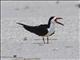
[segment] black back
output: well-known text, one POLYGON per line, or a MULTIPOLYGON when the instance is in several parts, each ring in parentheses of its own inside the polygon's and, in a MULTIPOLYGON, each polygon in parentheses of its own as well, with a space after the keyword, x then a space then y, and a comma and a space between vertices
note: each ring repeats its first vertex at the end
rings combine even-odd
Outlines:
POLYGON ((24 26, 22 27, 25 27, 23 28, 27 30, 40 36, 43 36, 47 34, 48 32, 47 28, 48 28, 47 24, 43 25, 34 26, 30 26, 20 23, 17 24, 24 26))
POLYGON ((48 25, 43 25, 35 26, 31 26, 25 25, 27 26, 22 26, 27 30, 40 36, 43 36, 47 34, 48 33, 47 26, 48 25))
POLYGON ((41 25, 33 27, 35 28, 34 32, 35 30, 36 34, 40 35, 38 36, 43 36, 47 34, 48 32, 47 28, 49 27, 45 24, 46 25, 41 25))

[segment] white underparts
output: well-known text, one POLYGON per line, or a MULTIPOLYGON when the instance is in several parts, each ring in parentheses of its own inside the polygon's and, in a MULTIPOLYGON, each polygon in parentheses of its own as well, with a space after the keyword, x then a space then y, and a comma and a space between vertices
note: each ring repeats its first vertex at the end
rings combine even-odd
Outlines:
POLYGON ((50 36, 54 31, 55 33, 55 26, 54 22, 51 21, 50 27, 48 29, 48 33, 44 36, 48 36, 46 37, 50 36))

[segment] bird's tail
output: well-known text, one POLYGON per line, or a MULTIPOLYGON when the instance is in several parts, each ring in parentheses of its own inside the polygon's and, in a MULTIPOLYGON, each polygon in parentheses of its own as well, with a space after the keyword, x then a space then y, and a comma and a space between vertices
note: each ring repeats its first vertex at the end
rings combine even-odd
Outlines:
POLYGON ((20 25, 25 25, 21 23, 16 23, 20 25))
POLYGON ((23 26, 24 28, 25 29, 31 32, 35 31, 34 30, 34 27, 26 25, 22 23, 16 23, 23 26))

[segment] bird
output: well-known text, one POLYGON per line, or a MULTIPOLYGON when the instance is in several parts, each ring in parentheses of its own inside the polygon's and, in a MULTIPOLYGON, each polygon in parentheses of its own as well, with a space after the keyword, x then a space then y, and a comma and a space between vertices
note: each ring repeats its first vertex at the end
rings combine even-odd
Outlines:
POLYGON ((24 29, 30 32, 42 37, 44 39, 42 39, 45 45, 45 42, 44 37, 47 37, 47 45, 49 42, 49 36, 53 36, 51 35, 55 34, 55 23, 59 24, 63 26, 65 25, 57 20, 63 19, 63 18, 55 16, 51 16, 49 19, 48 24, 42 24, 35 26, 31 26, 21 23, 18 22, 17 24, 22 25, 24 29))

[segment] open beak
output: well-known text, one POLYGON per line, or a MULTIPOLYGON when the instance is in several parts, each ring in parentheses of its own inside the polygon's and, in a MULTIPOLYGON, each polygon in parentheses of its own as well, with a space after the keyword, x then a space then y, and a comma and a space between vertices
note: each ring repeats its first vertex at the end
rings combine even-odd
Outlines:
POLYGON ((56 18, 58 19, 62 19, 64 18, 58 17, 56 18))
POLYGON ((56 20, 62 19, 64 18, 58 17, 55 19, 55 22, 63 26, 64 26, 64 24, 60 22, 59 22, 56 20))
POLYGON ((59 22, 58 24, 59 24, 63 26, 64 26, 64 24, 59 22))

